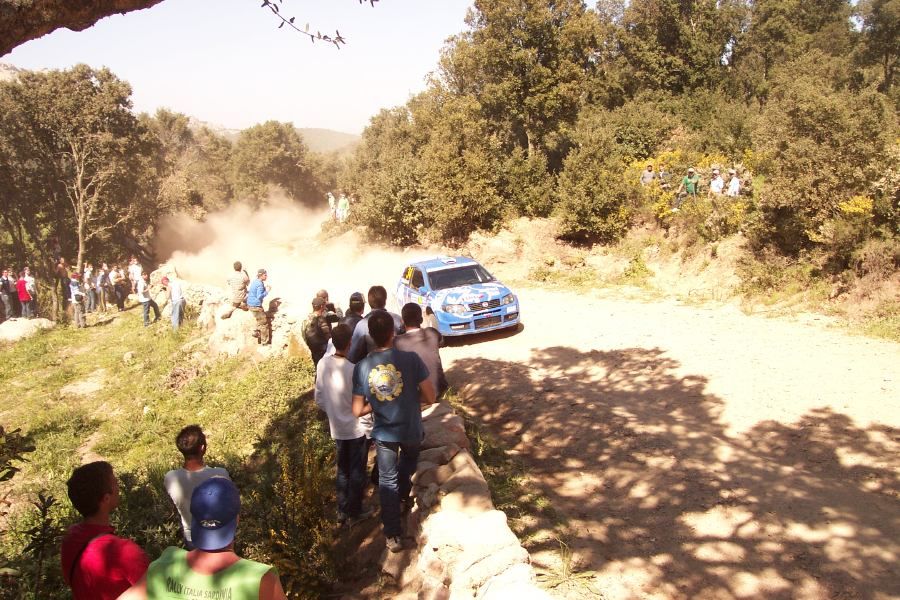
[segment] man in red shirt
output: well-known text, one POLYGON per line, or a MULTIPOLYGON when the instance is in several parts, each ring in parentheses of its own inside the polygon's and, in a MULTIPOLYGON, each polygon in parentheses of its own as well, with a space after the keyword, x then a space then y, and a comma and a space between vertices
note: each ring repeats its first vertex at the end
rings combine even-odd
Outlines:
POLYGON ((142 577, 146 571, 149 563, 147 556, 133 541, 117 537, 109 521, 110 514, 119 504, 118 484, 111 465, 104 461, 97 461, 76 468, 68 482, 68 495, 74 507, 85 518, 82 522, 72 526, 62 542, 61 556, 63 577, 72 590, 74 600, 112 600, 116 598, 142 577))

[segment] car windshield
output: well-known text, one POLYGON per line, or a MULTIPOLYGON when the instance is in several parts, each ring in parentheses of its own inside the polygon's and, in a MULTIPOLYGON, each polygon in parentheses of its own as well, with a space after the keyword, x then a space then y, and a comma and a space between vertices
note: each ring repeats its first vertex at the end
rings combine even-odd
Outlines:
POLYGON ((433 290, 439 290, 494 281, 494 279, 481 265, 467 265, 455 268, 436 271, 428 272, 428 276, 433 290))

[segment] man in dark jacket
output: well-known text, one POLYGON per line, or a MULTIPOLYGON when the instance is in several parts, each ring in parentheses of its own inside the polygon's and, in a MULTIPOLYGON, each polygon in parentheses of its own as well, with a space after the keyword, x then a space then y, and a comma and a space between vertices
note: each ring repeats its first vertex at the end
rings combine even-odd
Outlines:
POLYGON ((317 367, 319 361, 326 353, 328 342, 331 336, 331 325, 326 318, 326 302, 321 296, 316 296, 312 302, 312 307, 313 311, 308 317, 304 323, 302 329, 302 333, 304 340, 309 348, 314 363, 317 367))

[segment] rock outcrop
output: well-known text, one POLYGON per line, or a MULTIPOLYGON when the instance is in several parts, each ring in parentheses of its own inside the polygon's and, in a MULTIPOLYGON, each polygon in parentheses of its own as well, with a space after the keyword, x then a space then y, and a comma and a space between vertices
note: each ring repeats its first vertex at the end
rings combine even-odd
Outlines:
POLYGON ((0 341, 7 342, 14 342, 35 335, 39 330, 52 328, 55 323, 45 318, 35 318, 31 319, 17 318, 13 318, 0 323, 0 341))
POLYGON ((463 421, 448 404, 441 402, 422 412, 426 436, 413 482, 414 507, 407 518, 407 532, 414 533, 417 544, 415 563, 405 568, 398 568, 405 562, 386 552, 381 563, 383 572, 392 577, 407 591, 414 591, 421 599, 491 599, 542 600, 550 597, 535 585, 529 556, 507 524, 506 514, 494 508, 487 483, 470 452, 463 421))

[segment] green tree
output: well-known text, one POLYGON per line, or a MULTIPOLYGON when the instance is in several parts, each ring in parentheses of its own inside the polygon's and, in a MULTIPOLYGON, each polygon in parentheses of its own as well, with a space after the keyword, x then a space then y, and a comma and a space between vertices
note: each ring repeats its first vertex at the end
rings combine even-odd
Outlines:
POLYGON ((324 192, 319 188, 311 169, 309 152, 300 135, 292 124, 273 121, 268 121, 242 131, 234 147, 232 158, 232 166, 235 197, 240 200, 248 200, 258 204, 268 197, 270 186, 278 186, 291 198, 309 205, 316 203, 324 192))
POLYGON ((863 16, 863 58, 870 64, 876 64, 880 66, 882 71, 882 81, 879 89, 886 93, 891 89, 900 58, 900 0, 870 0, 860 5, 863 16))
POLYGON ((577 146, 566 158, 564 168, 559 177, 558 202, 555 213, 559 223, 559 234, 561 238, 580 243, 607 243, 614 242, 623 236, 630 222, 632 209, 640 193, 635 182, 623 180, 622 175, 625 169, 625 163, 612 131, 605 126, 603 113, 589 113, 581 117, 576 134, 577 146))
POLYGON ((841 70, 848 65, 845 59, 830 59, 819 52, 810 52, 801 59, 787 65, 774 79, 773 91, 755 134, 755 146, 767 166, 766 181, 757 199, 759 218, 753 237, 758 244, 774 246, 786 253, 794 254, 826 241, 826 228, 830 219, 839 214, 839 205, 856 195, 866 194, 879 175, 876 159, 885 154, 896 131, 895 117, 888 107, 883 95, 868 89, 859 93, 826 85, 829 70, 841 70))
POLYGON ((6 84, 7 101, 20 130, 16 132, 4 131, 8 143, 16 149, 11 165, 18 171, 14 202, 20 209, 14 212, 21 220, 21 229, 28 232, 35 246, 43 246, 49 237, 58 237, 63 246, 73 237, 77 255, 76 263, 80 266, 91 241, 106 242, 113 231, 124 228, 145 214, 145 158, 152 152, 152 143, 131 111, 130 86, 106 69, 95 70, 82 64, 70 70, 39 73, 24 72, 19 81, 6 84))
POLYGON ((574 124, 588 72, 593 68, 592 52, 596 45, 596 20, 580 0, 561 0, 550 2, 543 0, 476 0, 466 19, 471 31, 456 37, 441 60, 440 73, 443 85, 451 94, 471 95, 477 100, 483 118, 492 125, 492 130, 507 151, 519 146, 530 156, 533 152, 554 153, 552 134, 565 124, 574 124))

